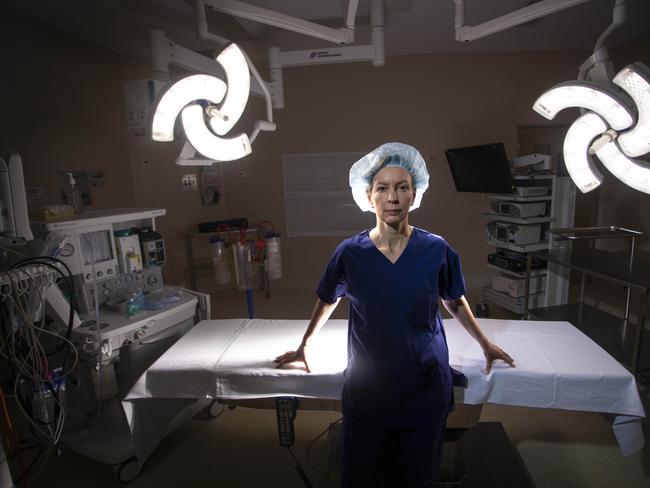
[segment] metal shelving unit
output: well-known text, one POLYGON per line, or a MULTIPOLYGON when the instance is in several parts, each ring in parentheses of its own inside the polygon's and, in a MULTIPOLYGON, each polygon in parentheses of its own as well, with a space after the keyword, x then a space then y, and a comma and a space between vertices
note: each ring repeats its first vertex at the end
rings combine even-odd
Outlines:
POLYGON ((526 196, 522 196, 502 194, 491 194, 487 197, 493 201, 502 201, 525 202, 529 202, 550 201, 553 199, 552 195, 526 196))
POLYGON ((484 213, 483 216, 485 218, 492 221, 497 220, 511 223, 524 224, 549 223, 555 221, 555 218, 550 216, 542 217, 535 217, 525 218, 511 217, 502 215, 495 213, 484 213))
MULTIPOLYGON (((541 216, 521 217, 514 217, 497 213, 495 208, 489 212, 484 213, 483 217, 490 222, 504 222, 509 224, 530 225, 541 224, 543 240, 537 243, 526 245, 519 245, 501 241, 488 234, 487 243, 499 249, 526 254, 547 250, 557 245, 549 236, 549 229, 552 224, 566 225, 569 217, 568 225, 572 225, 573 211, 573 199, 565 178, 554 175, 535 175, 531 176, 513 176, 515 184, 525 182, 529 185, 543 186, 548 188, 548 195, 520 196, 516 194, 488 194, 489 203, 500 202, 533 203, 538 202, 548 202, 546 215, 541 216)), ((530 276, 537 277, 546 276, 546 287, 554 290, 543 290, 530 295, 530 300, 537 308, 549 303, 557 303, 558 296, 568 291, 568 284, 563 282, 564 278, 544 268, 533 272, 530 276)), ((496 290, 491 286, 487 286, 484 291, 484 295, 487 301, 497 304, 517 314, 522 314, 524 310, 523 297, 512 297, 506 293, 496 290)), ((487 263, 489 268, 516 280, 526 280, 526 271, 516 272, 487 263)), ((531 289, 527 287, 526 292, 531 289)))

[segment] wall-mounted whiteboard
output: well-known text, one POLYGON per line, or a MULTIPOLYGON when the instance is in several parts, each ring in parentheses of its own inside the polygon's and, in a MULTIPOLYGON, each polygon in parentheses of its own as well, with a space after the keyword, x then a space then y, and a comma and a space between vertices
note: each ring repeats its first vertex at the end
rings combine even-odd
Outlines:
POLYGON ((366 153, 354 153, 332 153, 288 154, 282 155, 284 181, 287 230, 289 236, 350 236, 373 226, 375 222, 375 213, 362 212, 353 200, 349 184, 349 168, 366 153))

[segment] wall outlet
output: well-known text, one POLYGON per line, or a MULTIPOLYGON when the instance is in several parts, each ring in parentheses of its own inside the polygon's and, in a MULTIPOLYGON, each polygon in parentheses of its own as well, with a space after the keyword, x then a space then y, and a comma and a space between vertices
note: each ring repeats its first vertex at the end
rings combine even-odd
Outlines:
POLYGON ((192 174, 188 174, 186 175, 182 175, 182 182, 183 190, 192 191, 196 191, 197 189, 197 179, 196 175, 192 174))

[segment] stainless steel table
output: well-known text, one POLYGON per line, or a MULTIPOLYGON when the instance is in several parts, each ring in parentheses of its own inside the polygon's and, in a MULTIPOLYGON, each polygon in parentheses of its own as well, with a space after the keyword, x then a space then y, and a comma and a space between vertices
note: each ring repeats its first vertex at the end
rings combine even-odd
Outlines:
POLYGON ((593 248, 573 249, 573 246, 541 251, 529 252, 527 256, 523 318, 527 320, 531 314, 542 320, 567 320, 588 335, 635 374, 642 370, 650 368, 640 368, 640 362, 644 345, 643 336, 647 305, 647 298, 650 287, 650 262, 639 259, 634 252, 636 238, 642 237, 644 233, 618 227, 594 227, 573 229, 553 229, 556 239, 563 240, 618 238, 631 238, 630 252, 615 253, 593 248), (579 303, 553 306, 529 310, 528 303, 531 262, 533 257, 547 261, 580 272, 581 276, 580 298, 579 303), (584 304, 586 276, 593 276, 626 287, 625 313, 623 319, 584 304), (637 324, 631 324, 629 318, 631 290, 639 291, 640 297, 637 324))

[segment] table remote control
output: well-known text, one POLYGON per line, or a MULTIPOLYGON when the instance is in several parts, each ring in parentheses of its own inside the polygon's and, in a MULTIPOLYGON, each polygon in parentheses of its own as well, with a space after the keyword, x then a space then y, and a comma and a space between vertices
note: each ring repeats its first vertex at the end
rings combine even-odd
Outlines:
POLYGON ((288 447, 294 444, 295 438, 294 425, 293 421, 295 418, 299 402, 298 399, 291 397, 278 397, 276 400, 276 409, 278 426, 279 440, 281 446, 288 447))

